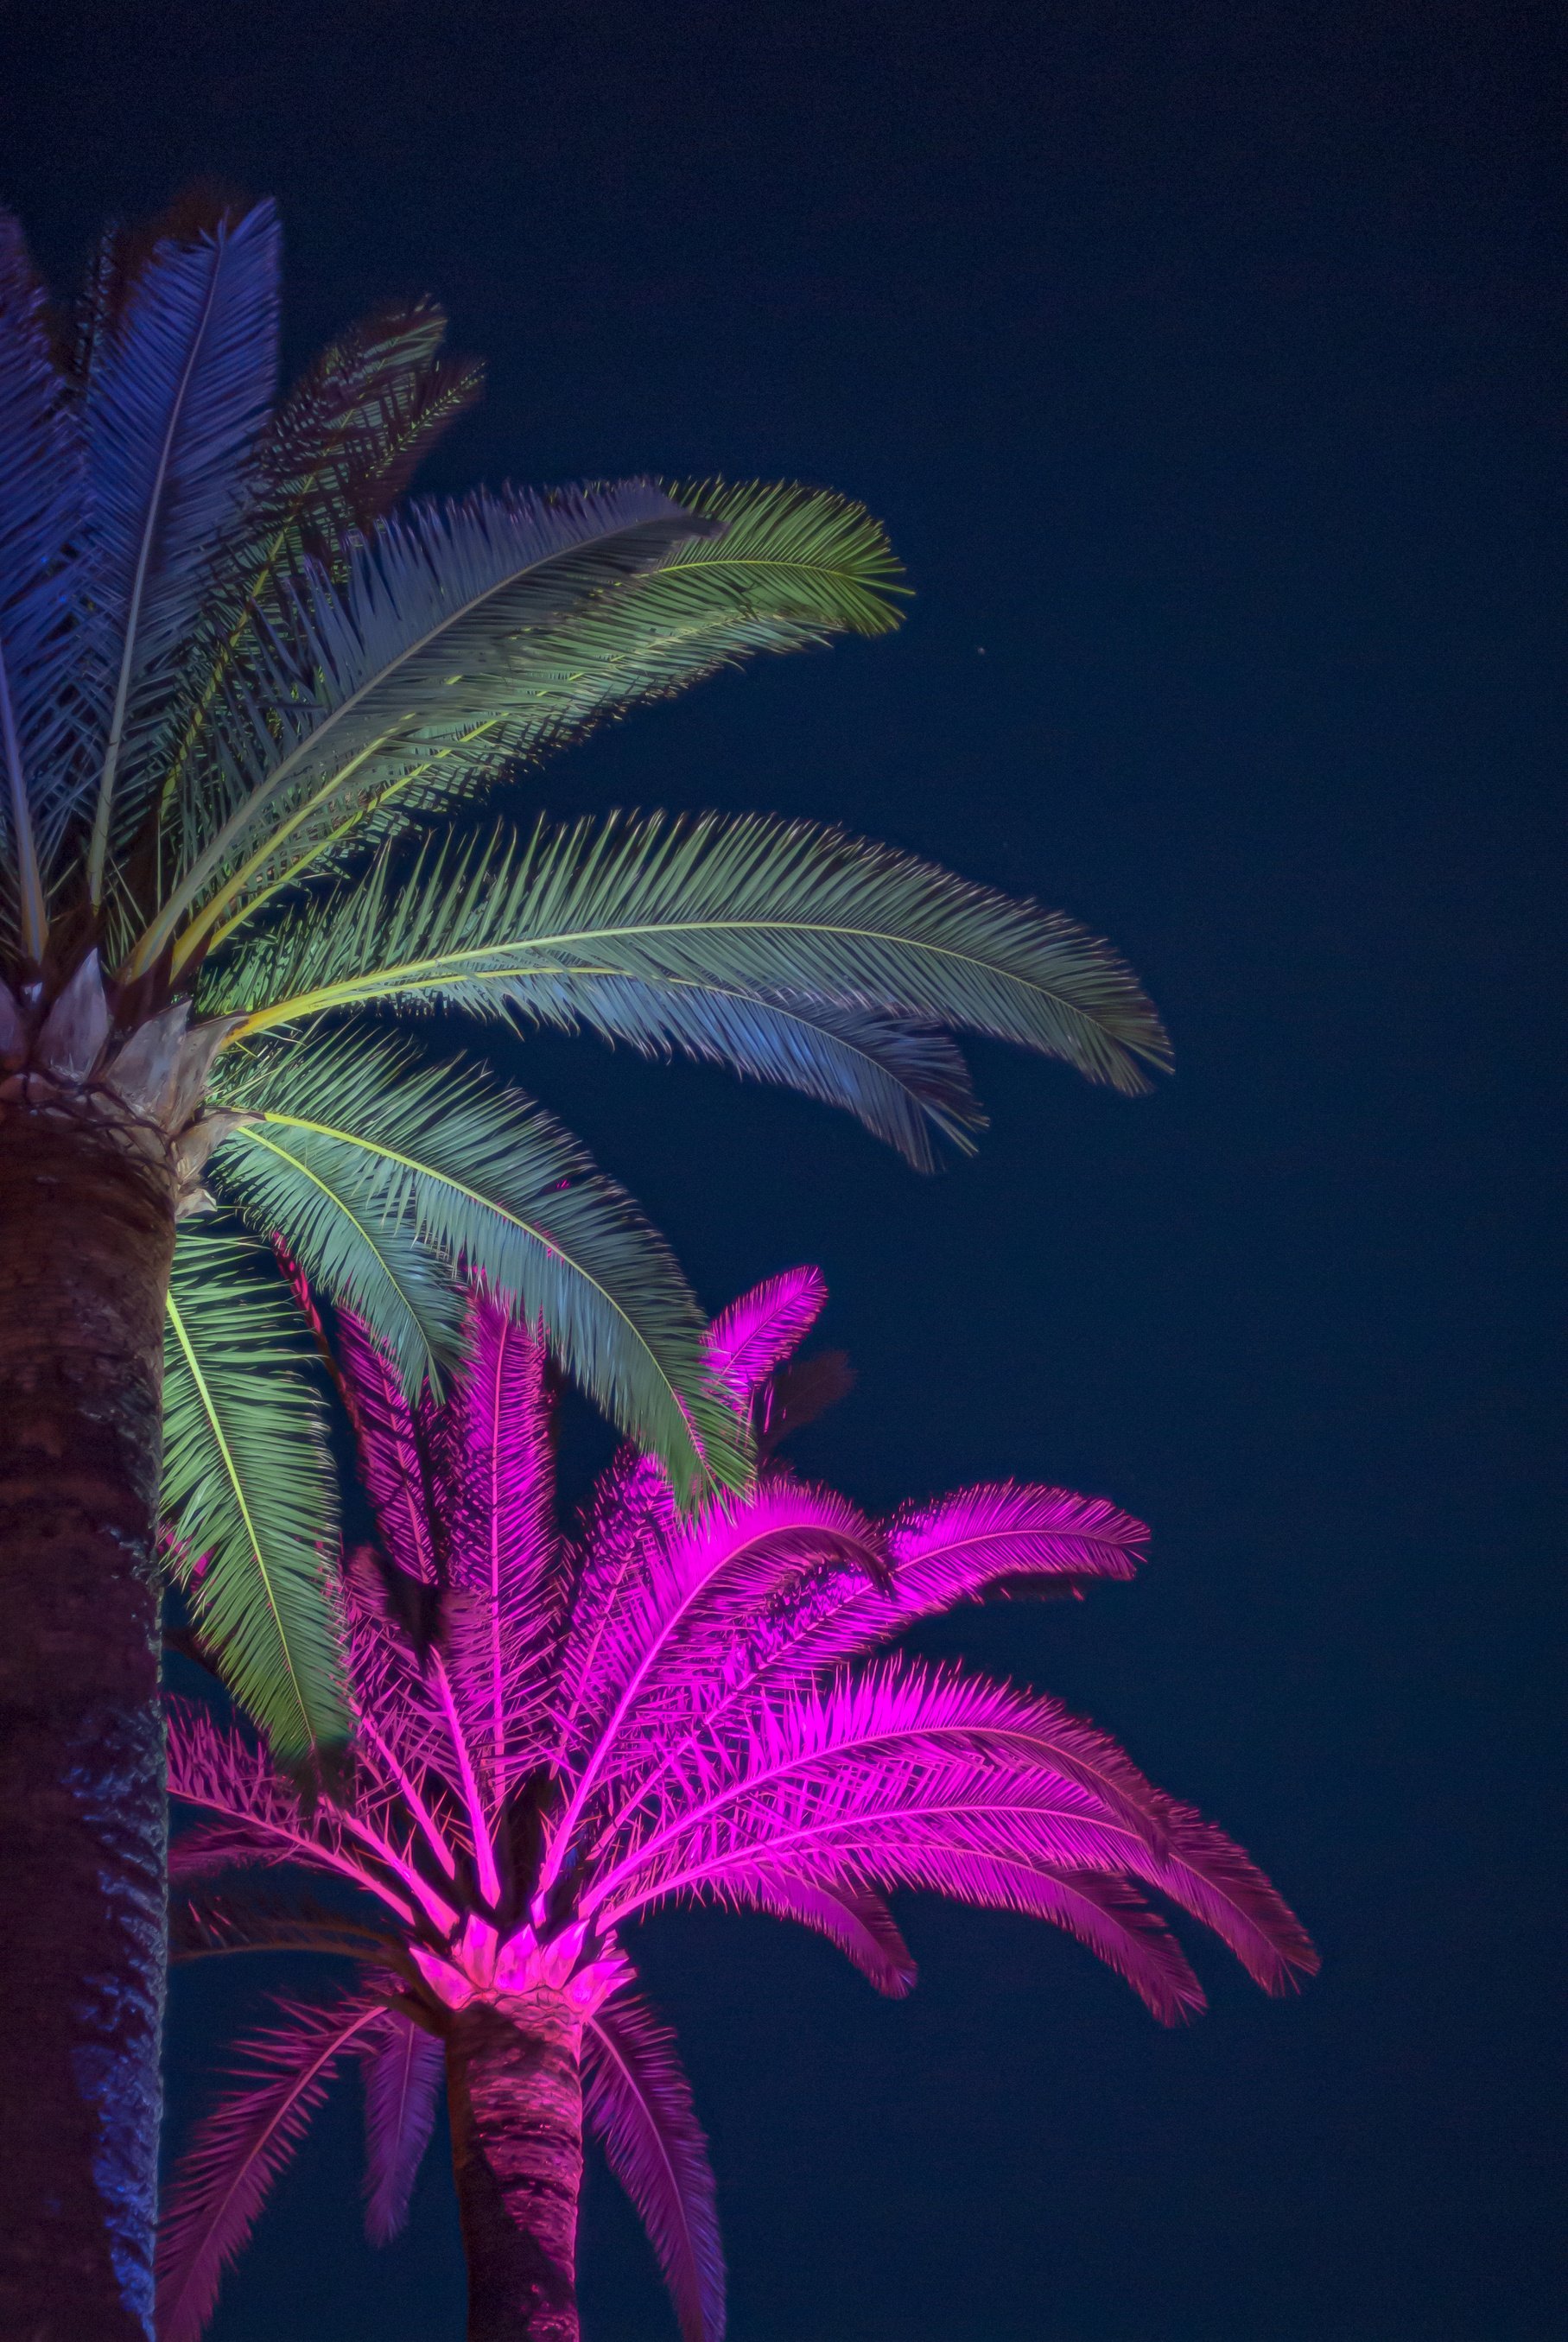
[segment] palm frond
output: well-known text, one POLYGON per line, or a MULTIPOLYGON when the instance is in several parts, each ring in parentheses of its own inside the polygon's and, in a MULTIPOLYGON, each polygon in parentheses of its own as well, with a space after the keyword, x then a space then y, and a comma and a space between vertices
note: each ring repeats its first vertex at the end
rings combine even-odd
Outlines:
MULTIPOLYGON (((1067 919, 960 880, 942 868, 834 830, 755 816, 654 816, 540 825, 526 837, 503 833, 385 864, 367 878, 302 910, 230 961, 202 993, 203 1013, 248 1011, 251 1031, 369 1002, 438 1006, 573 1025, 597 1021, 614 1038, 639 1025, 645 1040, 696 1051, 706 996, 751 1006, 756 1039, 770 1006, 813 999, 869 1026, 891 1023, 983 1033, 1068 1062, 1090 1077, 1136 1093, 1168 1054, 1163 1029, 1136 981, 1112 949, 1067 919)), ((965 1113, 940 1064, 927 1113, 951 1128, 965 1113)), ((700 1054, 724 1056, 735 1031, 708 1007, 700 1054)), ((771 1056, 758 1047, 740 1068, 789 1079, 788 1053, 775 1038, 771 1056)), ((823 1062, 815 1074, 827 1096, 849 1078, 823 1062)), ((809 1032, 800 1031, 794 1046, 810 1057, 809 1032)))
POLYGON ((709 1328, 706 1348, 711 1371, 741 1402, 749 1402, 769 1377, 796 1348, 825 1306, 828 1289, 819 1269, 807 1266, 787 1270, 758 1285, 719 1315, 709 1328))
POLYGON ((439 1487, 434 1448, 439 1430, 433 1396, 421 1389, 412 1398, 393 1358, 351 1309, 341 1309, 336 1330, 341 1386, 352 1416, 362 1483, 373 1506, 385 1551, 394 1566, 417 1584, 434 1589, 443 1575, 437 1554, 439 1487))
POLYGON ((774 1875, 760 1865, 745 1882, 734 1900, 805 1927, 832 1941, 879 1992, 891 1998, 905 1997, 917 1981, 916 1965, 884 1899, 874 1891, 848 1881, 830 1886, 783 1873, 774 1875))
POLYGON ((461 1311, 449 1265, 422 1238, 407 1213, 389 1208, 379 1161, 361 1149, 322 1145, 315 1133, 257 1122, 234 1133, 215 1167, 217 1186, 251 1228, 260 1233, 284 1232, 292 1254, 312 1286, 362 1319, 376 1342, 392 1355, 404 1389, 439 1391, 459 1348, 461 1311))
POLYGON ((1007 1837, 992 1851, 1024 1849, 1038 1862, 1122 1871, 1135 1865, 1157 1833, 1148 1816, 1155 1795, 1116 1746, 1052 1702, 953 1670, 900 1660, 794 1696, 786 1705, 754 1701, 679 1766, 664 1766, 655 1797, 640 1783, 630 1784, 597 1877, 582 1902, 585 1915, 604 1911, 606 1925, 674 1894, 726 1891, 726 1880, 756 1866, 825 1880, 849 1871, 881 1887, 914 1882, 894 1857, 901 1842, 920 1846, 934 1828, 950 1831, 955 1809, 977 1815, 1007 1837))
POLYGON ((295 2151, 343 2057, 384 2015, 385 1997, 361 1989, 324 2005, 278 2001, 285 2022, 238 2045, 247 2062, 234 2090, 206 2117, 175 2169, 165 2206, 158 2255, 158 2331, 165 2342, 197 2342, 215 2310, 224 2271, 239 2255, 273 2185, 295 2151))
POLYGON ((244 1882, 239 1889, 197 1888, 173 1900, 170 1910, 170 1958, 177 1964, 209 1958, 282 1952, 385 1961, 398 1957, 401 1943, 392 1932, 345 1917, 343 1913, 305 1896, 262 1891, 253 1882, 244 1882))
POLYGON ((313 561, 341 576, 355 538, 384 517, 408 483, 415 464, 444 430, 475 402, 483 380, 479 365, 440 361, 446 319, 429 303, 381 311, 326 344, 275 415, 256 452, 255 482, 234 528, 212 565, 202 621, 160 748, 162 806, 178 819, 177 861, 187 863, 204 842, 211 814, 205 796, 210 773, 202 753, 211 722, 220 717, 242 679, 253 673, 281 616, 283 589, 313 561))
POLYGON ((330 835, 347 792, 360 804, 438 744, 479 774, 495 769, 496 749, 489 729, 527 710, 533 696, 518 639, 655 561, 672 545, 717 525, 692 518, 647 482, 544 496, 476 493, 459 504, 416 505, 385 523, 352 562, 343 585, 313 569, 291 593, 267 661, 225 726, 226 787, 211 787, 214 817, 205 838, 141 945, 133 967, 146 966, 185 922, 175 964, 181 966, 243 896, 263 882, 280 855, 330 835))
POLYGON ((588 2126, 642 2219, 675 2308, 684 2342, 723 2342, 725 2320, 724 2271, 712 2168, 674 2038, 637 1994, 616 1994, 587 2017, 584 2027, 584 2107, 588 2126))
POLYGON ((444 1482, 451 1556, 447 1641, 454 1686, 481 1776, 498 1804, 511 1780, 535 1766, 548 1751, 544 1731, 564 1584, 554 1520, 554 1454, 544 1346, 501 1306, 478 1296, 470 1306, 464 1367, 454 1394, 444 1449, 444 1482))
POLYGON ((164 1396, 165 1432, 163 1506, 185 1558, 200 1629, 232 1688, 285 1757, 304 1757, 341 1746, 347 1730, 335 1623, 324 1574, 336 1545, 335 1489, 325 1436, 325 1412, 286 1291, 266 1255, 242 1238, 214 1233, 188 1221, 182 1225, 169 1295, 164 1396))
POLYGON ((316 804, 232 894, 215 932, 226 936, 281 889, 339 866, 345 858, 451 812, 490 776, 579 739, 596 722, 644 700, 665 697, 750 655, 789 651, 845 631, 876 635, 896 623, 899 569, 881 527, 859 506, 830 493, 784 483, 709 484, 673 492, 705 530, 639 574, 624 577, 569 612, 513 642, 510 696, 454 737, 424 736, 372 787, 362 785, 323 822, 316 804))
POLYGON ((358 2040, 365 2096, 365 2229, 372 2245, 389 2243, 405 2227, 414 2185, 433 2130, 444 2066, 444 2042, 397 2007, 387 2007, 358 2040))
MULTIPOLYGON (((654 1754, 661 1770, 672 1733, 687 1726, 716 1696, 745 1628, 791 1579, 824 1557, 850 1560, 874 1571, 881 1558, 870 1524, 844 1499, 830 1492, 784 1481, 762 1483, 743 1502, 714 1505, 661 1541, 620 1586, 614 1608, 595 1619, 595 1704, 603 1716, 584 1753, 564 1810, 554 1824, 543 1878, 551 1881, 573 1851, 573 1831, 600 1787, 654 1754)), ((579 1629, 574 1620, 563 1663, 568 1683, 584 1671, 571 1647, 579 1629)), ((617 1828, 629 1827, 638 1799, 617 1815, 617 1828)))
POLYGON ((75 599, 83 485, 81 443, 48 347, 45 293, 33 272, 19 226, 11 215, 0 211, 0 761, 19 943, 26 959, 42 960, 47 921, 40 832, 45 831, 51 776, 71 697, 67 689, 74 644, 69 620, 75 599))
POLYGON ((194 240, 161 240, 130 284, 95 355, 86 397, 87 467, 95 516, 91 639, 105 692, 101 756, 91 779, 95 801, 88 860, 89 892, 100 899, 110 846, 134 828, 152 781, 140 758, 165 716, 181 653, 200 611, 211 549, 225 534, 243 495, 247 459, 275 385, 279 237, 275 207, 264 203, 239 219, 223 219, 194 240))
MULTIPOLYGON (((527 1322, 542 1324, 546 1342, 569 1376, 636 1442, 660 1455, 683 1493, 705 1480, 732 1485, 745 1473, 734 1416, 712 1388, 701 1354, 702 1318, 673 1258, 623 1192, 595 1171, 580 1148, 531 1100, 474 1067, 423 1062, 407 1046, 358 1031, 251 1060, 224 1059, 223 1102, 260 1116, 259 1135, 276 1137, 325 1182, 359 1195, 366 1222, 400 1226, 511 1300, 527 1322)), ((231 1152, 247 1143, 242 1127, 213 1158, 212 1179, 221 1188, 231 1152)), ((360 1287, 335 1295, 375 1322, 360 1287)))

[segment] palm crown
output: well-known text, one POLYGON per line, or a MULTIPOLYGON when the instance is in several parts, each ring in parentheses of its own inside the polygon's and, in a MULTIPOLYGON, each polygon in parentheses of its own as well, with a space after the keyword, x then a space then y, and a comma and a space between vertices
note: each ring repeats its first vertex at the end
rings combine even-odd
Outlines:
POLYGON ((351 1323, 345 1326, 345 1385, 384 1550, 357 1556, 345 1579, 357 1767, 352 1794, 306 1807, 259 1748, 196 1709, 177 1707, 171 1733, 171 1787, 209 1819, 175 1847, 175 1875, 198 1882, 232 1867, 295 1862, 364 1890, 372 1917, 198 1886, 175 1927, 185 1952, 316 1947, 358 1958, 361 1980, 331 2005, 287 2005, 283 2027, 251 2043, 253 2071, 201 2133, 175 2180, 165 2243, 163 2294, 169 2342, 197 2334, 273 2176, 299 2137, 334 2063, 354 2048, 366 2058, 369 2231, 379 2240, 399 2226, 429 2130, 444 2050, 467 2010, 490 2008, 526 2033, 551 1995, 585 2062, 588 2117, 646 2223, 690 2342, 717 2342, 724 2291, 710 2172, 672 2041, 638 1997, 621 1933, 658 1906, 683 1899, 759 1908, 821 1930, 885 1994, 906 1993, 915 1972, 884 1895, 903 1887, 1030 1913, 1076 1935, 1170 2024, 1203 2006, 1192 1967, 1140 1890, 1149 1889, 1213 1928, 1270 1991, 1316 1965, 1310 1945, 1271 1887, 1221 1832, 1150 1786, 1116 1746, 1049 1700, 951 1666, 867 1656, 924 1617, 989 1593, 1052 1595, 1133 1573, 1146 1533, 1108 1504, 1040 1486, 982 1486, 877 1522, 766 1460, 780 1434, 822 1400, 832 1366, 780 1371, 824 1299, 814 1271, 762 1286, 713 1326, 707 1360, 727 1403, 754 1424, 765 1462, 754 1488, 683 1515, 663 1466, 625 1452, 603 1476, 574 1537, 555 1533, 544 1351, 493 1302, 474 1304, 465 1366, 446 1408, 410 1408, 391 1359, 351 1323))
POLYGON ((177 1559, 210 1556, 196 1596, 231 1679, 286 1753, 338 1737, 344 1716, 317 1556, 335 1543, 332 1479, 294 1306, 256 1238, 281 1230, 313 1287, 366 1321, 409 1394, 437 1388, 456 1351, 455 1260, 516 1301, 570 1374, 666 1466, 678 1491, 744 1480, 733 1423, 704 1378, 699 1313, 674 1260, 628 1201, 528 1096, 373 1019, 441 1008, 685 1052, 842 1106, 920 1165, 941 1136, 964 1146, 982 1120, 948 1032, 994 1034, 1131 1091, 1165 1052, 1158 1019, 1115 955, 1070 923, 837 831, 754 816, 474 823, 486 787, 638 701, 669 694, 736 659, 894 625, 898 572, 880 527, 834 495, 785 485, 662 487, 650 481, 394 506, 419 457, 477 393, 476 370, 442 359, 443 319, 427 305, 381 315, 337 339, 276 404, 278 232, 265 204, 243 214, 195 207, 153 235, 106 240, 76 327, 57 330, 13 223, 0 216, 0 788, 6 848, 0 896, 0 1072, 32 1102, 55 1096, 168 1143, 187 1216, 217 1198, 243 1225, 182 1221, 168 1307, 165 1501, 177 1559))

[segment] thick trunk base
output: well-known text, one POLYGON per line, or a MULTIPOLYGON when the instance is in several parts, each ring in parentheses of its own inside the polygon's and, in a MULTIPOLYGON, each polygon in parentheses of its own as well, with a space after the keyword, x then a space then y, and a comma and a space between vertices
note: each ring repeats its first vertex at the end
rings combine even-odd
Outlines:
POLYGON ((0 1108, 0 2332, 11 2342, 151 2342, 164 1969, 165 1807, 155 1557, 165 1296, 174 1243, 174 1187, 167 1163, 145 1133, 13 1096, 0 1108))
POLYGON ((581 2019, 558 1994, 542 1990, 508 2005, 507 2013, 478 2002, 455 2016, 448 2046, 448 2090, 455 2173, 469 2281, 468 2342, 578 2342, 575 2278, 576 2227, 582 2176, 581 2019))

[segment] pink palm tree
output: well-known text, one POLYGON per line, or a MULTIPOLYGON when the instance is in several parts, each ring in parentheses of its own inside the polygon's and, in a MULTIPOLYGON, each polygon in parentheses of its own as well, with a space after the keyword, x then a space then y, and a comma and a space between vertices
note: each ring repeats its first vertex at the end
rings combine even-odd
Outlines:
MULTIPOLYGON (((359 1963, 353 1987, 328 2004, 285 2003, 281 2025, 250 2041, 244 2077, 205 2122, 174 2178, 161 2255, 161 2332, 168 2342, 197 2337, 271 2183, 346 2057, 364 2061, 367 2112, 366 2227, 381 2241, 402 2225, 444 2074, 475 2342, 575 2342, 574 2247, 584 2117, 645 2223, 688 2342, 720 2342, 724 2285, 710 2165, 673 2041, 640 1997, 621 1937, 654 1907, 681 1899, 761 1908, 824 1932, 885 1994, 906 1994, 915 1970, 884 1895, 906 1887, 1036 1915, 1076 1935, 1170 2024, 1203 2007, 1198 1981, 1143 1888, 1212 1927, 1265 1989, 1279 1992, 1316 1965, 1311 1944, 1267 1881, 1218 1830, 1148 1784, 1116 1746, 1049 1700, 959 1669, 896 1656, 861 1664, 919 1618, 988 1594, 1076 1592, 1088 1578, 1132 1575, 1145 1532, 1105 1502, 1018 1485, 975 1487, 873 1525, 844 1499, 765 1464, 753 1493, 683 1516, 659 1466, 625 1453, 604 1475, 575 1538, 555 1532, 544 1351, 495 1306, 474 1304, 465 1372, 444 1412, 410 1413, 393 1369, 354 1326, 345 1328, 344 1378, 385 1550, 356 1556, 345 1574, 345 1616, 357 1742, 353 1787, 307 1804, 252 1740, 182 1705, 171 1723, 171 1787, 210 1818, 175 1846, 175 1874, 196 1884, 175 1924, 185 1954, 265 1947, 338 1951, 359 1963), (362 1891, 353 1903, 309 1906, 255 1892, 255 1867, 294 1863, 362 1891), (198 1883, 247 1865, 254 1876, 240 1897, 198 1883)), ((710 1362, 737 1407, 754 1411, 763 1451, 824 1398, 832 1367, 782 1369, 824 1300, 814 1270, 762 1286, 713 1328, 710 1362)))

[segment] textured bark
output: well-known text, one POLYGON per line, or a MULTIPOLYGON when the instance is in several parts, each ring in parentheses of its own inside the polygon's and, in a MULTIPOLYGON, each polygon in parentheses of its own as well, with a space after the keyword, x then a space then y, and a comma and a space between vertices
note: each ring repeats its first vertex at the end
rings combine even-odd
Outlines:
POLYGON ((0 1105, 0 2331, 12 2342, 137 2342, 150 2337, 165 1954, 165 1806, 155 1573, 164 1310, 174 1239, 174 1181, 164 1142, 145 1126, 109 1118, 111 1109, 19 1080, 0 1105))
POLYGON ((469 2284, 468 2342, 578 2342, 574 2250, 582 2174, 581 2019, 558 1993, 542 1990, 508 2003, 506 2011, 478 2002, 454 2016, 446 2060, 453 2149, 469 2284))

